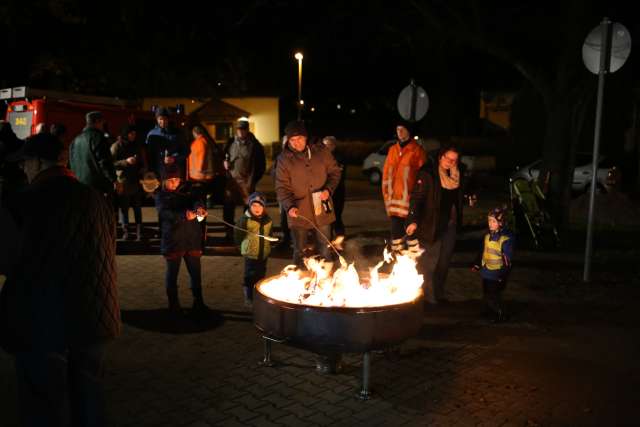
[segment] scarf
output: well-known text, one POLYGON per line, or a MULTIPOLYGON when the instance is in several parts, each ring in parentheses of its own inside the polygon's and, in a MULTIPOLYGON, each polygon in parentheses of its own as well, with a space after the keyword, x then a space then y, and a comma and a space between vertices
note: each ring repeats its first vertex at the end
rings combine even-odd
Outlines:
POLYGON ((449 190, 453 190, 458 188, 460 183, 459 180, 459 169, 456 167, 452 168, 447 171, 441 167, 438 167, 439 174, 442 187, 449 190))

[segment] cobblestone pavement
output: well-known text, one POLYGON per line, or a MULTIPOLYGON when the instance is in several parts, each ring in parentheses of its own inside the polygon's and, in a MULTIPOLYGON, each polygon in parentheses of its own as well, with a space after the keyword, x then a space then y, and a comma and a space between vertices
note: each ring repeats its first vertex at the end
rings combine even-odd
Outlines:
MULTIPOLYGON (((460 250, 455 257, 449 279, 450 304, 426 313, 422 333, 404 344, 398 356, 372 355, 372 400, 362 402, 354 397, 360 385, 361 356, 347 355, 345 372, 327 377, 315 372, 313 354, 275 343, 273 350, 278 366, 271 368, 258 366, 264 348, 241 297, 242 258, 232 255, 203 257, 204 298, 215 314, 198 322, 187 317, 178 321, 170 319, 164 309, 166 302, 163 288, 164 260, 158 255, 122 255, 118 257, 120 298, 124 324, 123 335, 109 346, 107 384, 110 419, 114 426, 220 426, 489 425, 521 426, 558 425, 633 425, 640 402, 638 361, 638 314, 626 303, 581 303, 540 295, 530 283, 549 280, 543 266, 516 269, 506 296, 512 305, 513 319, 509 324, 493 325, 481 320, 478 279, 467 267, 471 254, 460 250)), ((0 426, 16 426, 16 391, 11 357, 0 351, 0 426)), ((180 298, 186 308, 191 304, 185 268, 180 272, 180 298)), ((275 274, 289 261, 283 257, 270 260, 268 274, 275 274)), ((380 210, 363 202, 354 202, 350 208, 380 210)), ((370 222, 384 227, 384 220, 374 215, 370 222)), ((357 219, 350 217, 348 222, 356 229, 357 219)))

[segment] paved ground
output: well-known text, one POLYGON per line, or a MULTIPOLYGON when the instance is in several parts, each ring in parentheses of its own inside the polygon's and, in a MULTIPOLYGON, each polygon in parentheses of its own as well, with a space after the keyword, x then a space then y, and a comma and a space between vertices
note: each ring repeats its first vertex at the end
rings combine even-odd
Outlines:
MULTIPOLYGON (((580 425, 637 425, 637 409, 640 404, 639 335, 640 315, 634 304, 639 296, 638 266, 613 272, 600 260, 597 264, 594 285, 580 285, 580 253, 551 254, 520 251, 507 295, 513 314, 512 322, 496 326, 481 320, 478 277, 467 269, 477 244, 474 233, 469 233, 461 239, 450 273, 448 291, 452 304, 426 313, 422 333, 404 344, 398 358, 373 355, 372 374, 373 400, 363 402, 353 398, 360 384, 361 356, 348 354, 346 371, 333 377, 315 374, 312 354, 282 345, 273 346, 278 367, 266 368, 257 365, 262 356, 262 344, 241 298, 242 259, 228 251, 212 251, 203 260, 205 299, 215 313, 198 323, 189 318, 172 322, 164 311, 163 259, 152 249, 121 243, 118 260, 120 297, 124 324, 123 335, 111 344, 107 380, 109 411, 113 426, 184 426, 443 425, 511 425, 515 426, 580 425)), ((349 201, 346 222, 354 237, 348 250, 363 258, 379 247, 386 224, 379 201, 349 201)), ((0 426, 17 425, 15 387, 11 357, 0 351, 0 426)), ((180 272, 181 301, 190 306, 186 272, 180 272)), ((288 262, 285 256, 270 260, 269 274, 276 273, 288 262)), ((212 227, 211 242, 217 242, 217 227, 212 227)), ((148 209, 144 217, 151 221, 153 213, 148 209)))

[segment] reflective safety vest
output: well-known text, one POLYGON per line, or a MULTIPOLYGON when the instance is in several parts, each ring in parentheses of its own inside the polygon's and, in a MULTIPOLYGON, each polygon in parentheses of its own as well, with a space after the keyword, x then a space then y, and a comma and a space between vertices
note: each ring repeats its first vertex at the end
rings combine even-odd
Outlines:
POLYGON ((489 270, 501 270, 504 266, 502 247, 503 243, 510 239, 508 236, 501 236, 496 240, 491 240, 490 234, 486 234, 484 242, 484 249, 482 259, 482 266, 489 270))
POLYGON ((386 211, 388 216, 394 216, 405 218, 408 216, 410 203, 410 195, 416 180, 417 171, 421 168, 425 161, 425 153, 423 149, 419 144, 412 140, 403 148, 397 143, 390 147, 383 169, 382 192, 386 211))

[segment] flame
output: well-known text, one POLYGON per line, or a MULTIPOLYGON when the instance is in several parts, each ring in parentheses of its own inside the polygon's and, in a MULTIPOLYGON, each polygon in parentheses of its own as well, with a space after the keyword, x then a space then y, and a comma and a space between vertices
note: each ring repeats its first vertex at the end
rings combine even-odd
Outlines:
POLYGON ((262 282, 259 287, 261 293, 279 301, 313 306, 334 307, 367 307, 392 305, 406 303, 414 300, 422 295, 423 276, 417 273, 416 260, 421 252, 394 254, 385 249, 383 260, 369 270, 368 279, 362 280, 353 263, 349 264, 340 256, 340 267, 333 272, 333 263, 315 258, 308 258, 304 260, 308 271, 302 271, 291 265, 284 268, 280 275, 262 282), (380 274, 379 269, 386 264, 393 264, 390 274, 380 274))

